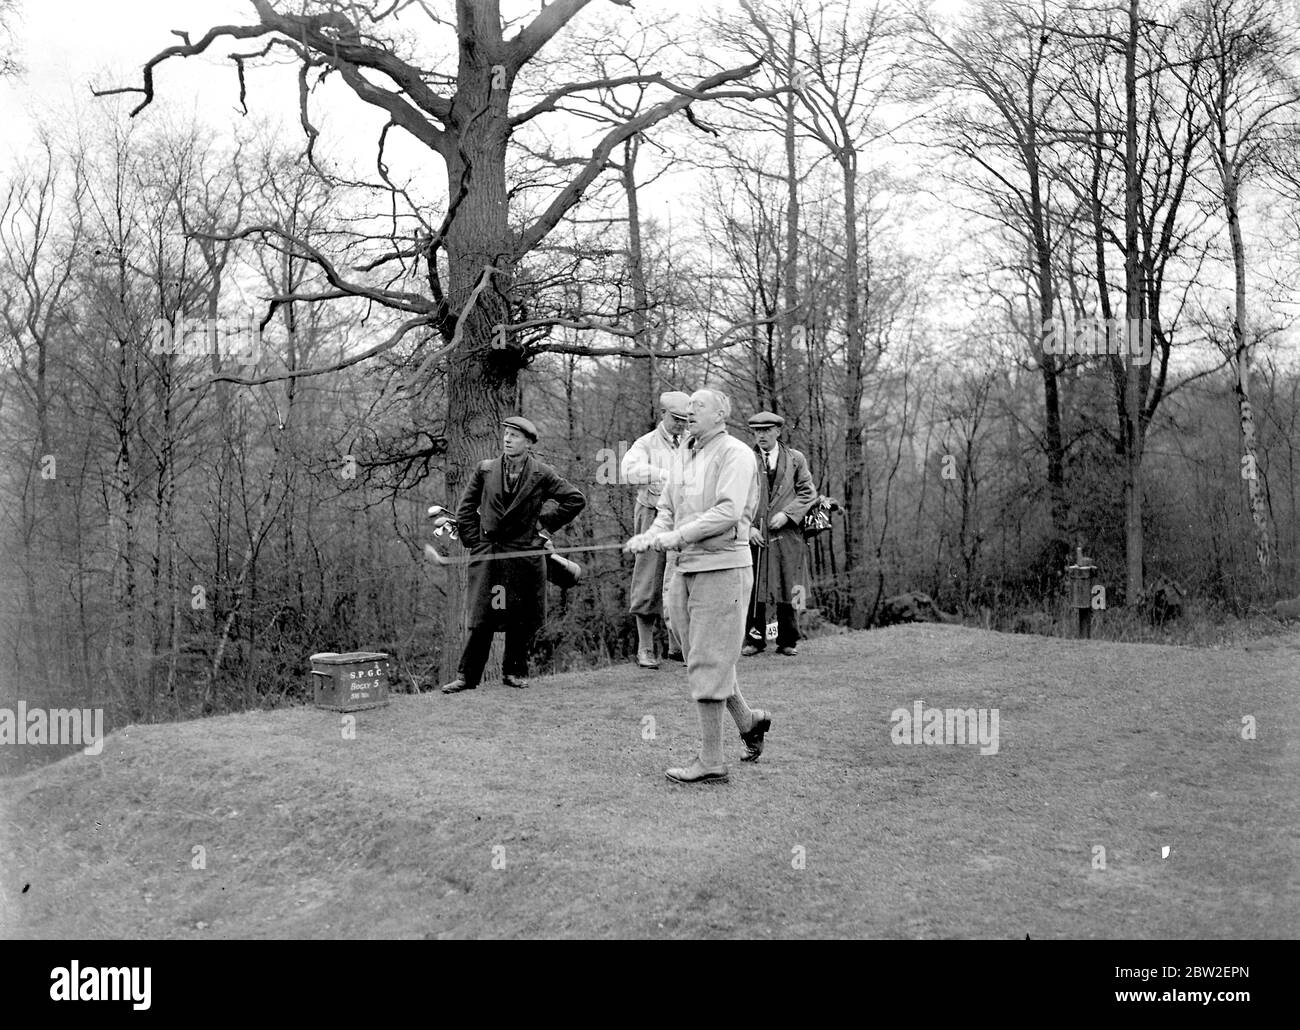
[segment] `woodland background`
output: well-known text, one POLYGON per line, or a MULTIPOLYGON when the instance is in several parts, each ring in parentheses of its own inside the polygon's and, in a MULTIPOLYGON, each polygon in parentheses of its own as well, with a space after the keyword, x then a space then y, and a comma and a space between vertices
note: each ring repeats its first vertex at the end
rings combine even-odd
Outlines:
MULTIPOLYGON (((0 177, 0 475, 5 693, 35 703, 105 707, 109 726, 288 703, 306 697, 311 652, 360 648, 394 652, 410 685, 446 676, 458 652, 461 582, 422 557, 428 504, 454 504, 468 467, 496 450, 498 417, 521 410, 541 427, 540 455, 588 494, 588 508, 556 544, 604 543, 631 535, 634 489, 609 474, 625 446, 652 426, 660 391, 715 386, 733 397, 735 433, 758 408, 786 416, 785 441, 806 453, 820 490, 845 506, 810 550, 808 601, 828 624, 872 626, 887 595, 913 589, 987 627, 1065 632, 1062 570, 1077 543, 1096 560, 1109 605, 1097 633, 1147 633, 1124 612, 1157 575, 1188 590, 1185 640, 1199 641, 1299 590, 1300 376, 1295 331, 1300 240, 1300 9, 1276 0, 1096 5, 987 0, 946 6, 771 0, 674 10, 588 0, 274 4, 255 0, 245 22, 199 27, 164 53, 151 26, 139 62, 226 61, 225 104, 272 81, 301 103, 296 125, 242 119, 228 132, 176 110, 138 67, 101 81, 77 120, 50 118, 37 149, 14 158, 0 177), (1044 319, 1123 318, 1127 309, 1150 321, 1152 362, 1043 353, 1044 319), (154 327, 178 317, 259 323, 264 353, 255 364, 238 356, 248 343, 190 337, 207 354, 162 352, 154 327), (330 109, 345 102, 376 116, 367 161, 338 161, 330 150, 330 109)), ((626 556, 597 551, 577 588, 553 595, 536 662, 539 671, 621 663, 634 651, 626 556)), ((21 9, 0 5, 14 45, 3 74, 22 76, 21 9)))

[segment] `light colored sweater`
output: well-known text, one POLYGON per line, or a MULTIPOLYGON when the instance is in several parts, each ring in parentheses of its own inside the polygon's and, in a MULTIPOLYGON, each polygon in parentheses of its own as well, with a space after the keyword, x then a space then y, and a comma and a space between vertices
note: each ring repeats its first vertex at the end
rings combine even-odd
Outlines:
POLYGON ((623 482, 638 485, 637 503, 649 507, 656 507, 662 489, 667 480, 676 450, 671 437, 660 425, 634 442, 623 457, 621 464, 623 482))
POLYGON ((684 446, 675 454, 667 484, 659 496, 656 520, 648 532, 655 534, 671 534, 666 545, 680 552, 676 568, 682 573, 738 568, 752 564, 748 535, 758 503, 757 463, 752 448, 728 434, 724 425, 705 438, 696 440, 694 447, 684 446))

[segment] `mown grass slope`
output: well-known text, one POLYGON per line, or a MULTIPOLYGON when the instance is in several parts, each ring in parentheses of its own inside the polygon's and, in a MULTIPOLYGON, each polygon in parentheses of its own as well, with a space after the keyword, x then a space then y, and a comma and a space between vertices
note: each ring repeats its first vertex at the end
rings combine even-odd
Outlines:
POLYGON ((1199 649, 1006 635, 956 626, 913 626, 806 641, 794 661, 769 654, 742 661, 742 687, 750 701, 776 712, 766 754, 755 766, 739 762, 740 743, 727 723, 732 783, 703 789, 671 785, 662 771, 695 753, 697 726, 681 666, 557 675, 518 692, 492 683, 465 695, 398 696, 389 707, 355 714, 355 739, 345 739, 339 714, 304 708, 127 728, 110 736, 100 757, 79 756, 0 782, 0 933, 8 937, 1018 937, 1290 938, 1300 925, 1297 796, 1300 785, 1300 637, 1280 638, 1259 649, 1199 649), (977 746, 894 745, 889 712, 920 699, 929 706, 999 709, 1000 753, 982 757, 977 746), (1255 717, 1257 740, 1240 737, 1245 715, 1255 717), (1094 846, 1105 847, 1105 869, 1095 868, 1094 846))

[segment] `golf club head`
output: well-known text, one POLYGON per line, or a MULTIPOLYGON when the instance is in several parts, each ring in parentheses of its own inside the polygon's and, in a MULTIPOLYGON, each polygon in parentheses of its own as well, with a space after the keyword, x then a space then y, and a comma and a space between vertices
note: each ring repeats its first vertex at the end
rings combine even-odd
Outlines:
POLYGON ((458 532, 454 516, 444 506, 434 504, 427 509, 427 516, 434 520, 435 535, 440 537, 449 534, 451 539, 458 539, 458 532))

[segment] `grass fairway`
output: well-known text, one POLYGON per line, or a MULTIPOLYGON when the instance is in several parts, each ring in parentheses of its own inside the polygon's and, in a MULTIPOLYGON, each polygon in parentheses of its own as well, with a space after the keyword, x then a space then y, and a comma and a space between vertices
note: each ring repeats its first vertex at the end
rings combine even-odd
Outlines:
POLYGON ((805 641, 794 661, 769 654, 742 660, 741 682, 748 701, 776 713, 762 761, 745 765, 730 719, 725 730, 731 783, 696 789, 669 784, 662 771, 693 756, 698 728, 680 665, 559 675, 519 692, 491 683, 464 695, 398 696, 389 707, 355 714, 355 739, 343 739, 339 714, 303 708, 128 728, 110 736, 100 757, 79 756, 0 782, 0 931, 6 937, 674 937, 1291 938, 1300 924, 1297 842, 1300 783, 1300 636, 1252 649, 1219 650, 1005 635, 955 626, 910 626, 805 641), (1000 752, 982 757, 977 745, 894 745, 889 713, 921 699, 926 706, 998 709, 1000 752), (1244 715, 1255 717, 1257 740, 1241 739, 1244 715), (1096 845, 1105 847, 1105 869, 1093 868, 1096 845))

